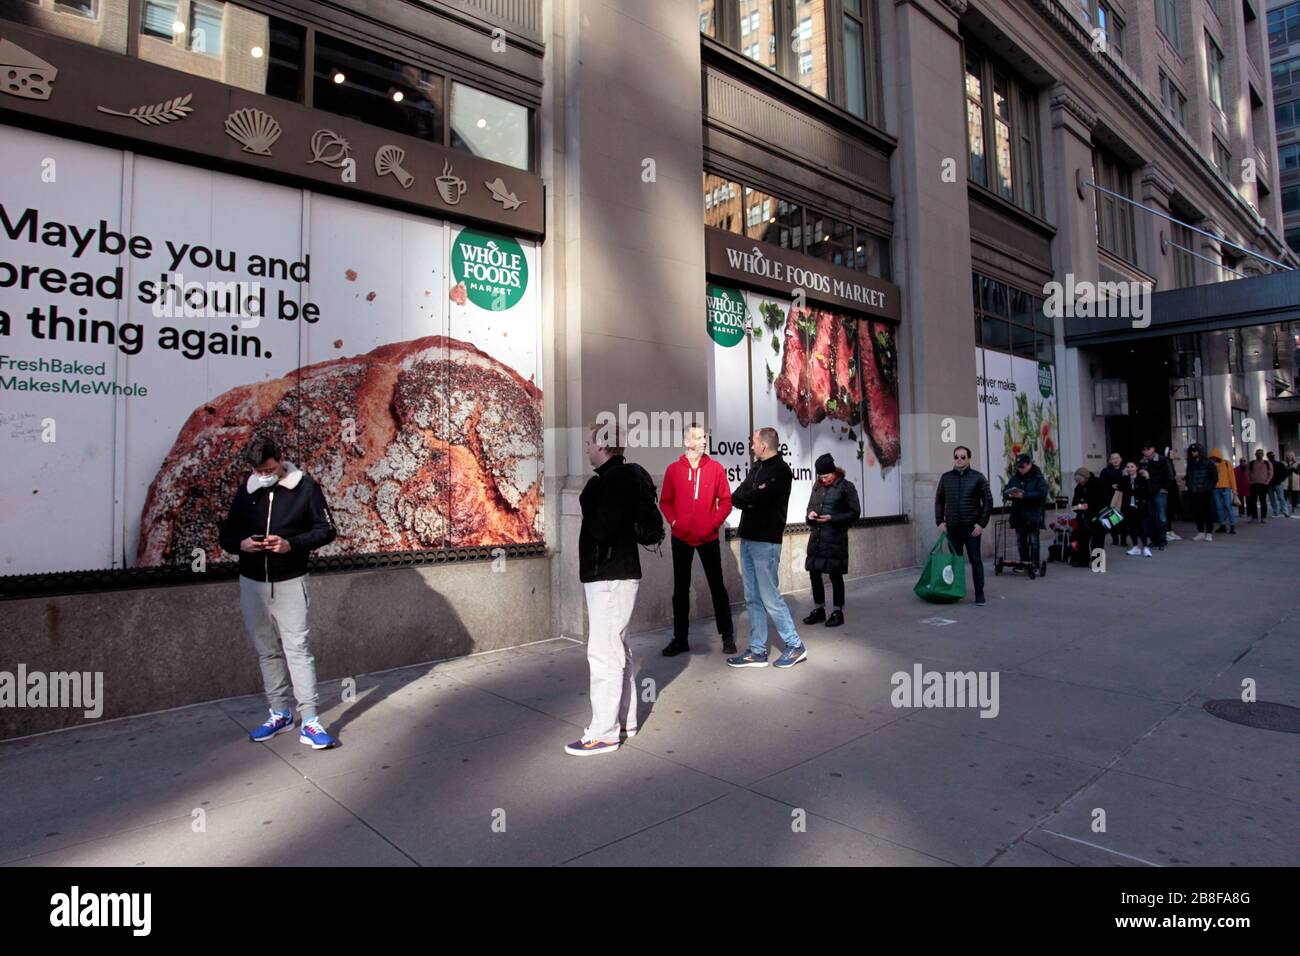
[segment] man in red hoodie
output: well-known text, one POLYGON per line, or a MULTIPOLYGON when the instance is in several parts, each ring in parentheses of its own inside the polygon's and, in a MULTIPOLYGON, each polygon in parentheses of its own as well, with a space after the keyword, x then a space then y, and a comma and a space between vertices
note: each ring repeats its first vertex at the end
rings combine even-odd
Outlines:
POLYGON ((660 497, 660 507, 670 526, 674 581, 673 600, 674 638, 663 650, 664 656, 672 656, 689 651, 689 594, 694 553, 698 552, 712 598, 716 620, 726 654, 736 654, 730 602, 723 578, 719 529, 732 509, 731 492, 724 467, 706 454, 708 435, 704 427, 692 426, 687 432, 684 444, 686 452, 666 470, 660 497))

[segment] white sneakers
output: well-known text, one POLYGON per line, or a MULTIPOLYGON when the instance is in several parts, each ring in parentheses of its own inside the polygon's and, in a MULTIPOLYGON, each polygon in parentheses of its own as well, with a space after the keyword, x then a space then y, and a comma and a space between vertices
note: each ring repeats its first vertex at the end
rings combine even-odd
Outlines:
POLYGON ((1205 533, 1197 533, 1193 540, 1198 541, 1202 541, 1206 539, 1205 533))
POLYGON ((1208 531, 1205 535, 1204 540, 1208 542, 1213 542, 1213 534, 1208 531))
POLYGON ((1142 552, 1143 556, 1149 558, 1153 556, 1151 551, 1149 547, 1143 547, 1142 552))
POLYGON ((1166 536, 1168 541, 1174 541, 1183 540, 1180 536, 1170 531, 1166 536))
POLYGON ((1128 550, 1127 554, 1131 556, 1138 556, 1142 554, 1142 549, 1136 545, 1128 550))

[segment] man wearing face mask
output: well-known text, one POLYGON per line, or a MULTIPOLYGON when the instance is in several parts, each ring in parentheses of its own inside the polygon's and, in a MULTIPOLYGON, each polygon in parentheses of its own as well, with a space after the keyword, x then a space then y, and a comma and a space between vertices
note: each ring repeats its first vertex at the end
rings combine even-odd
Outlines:
POLYGON ((275 441, 259 437, 250 444, 244 460, 254 469, 239 489, 219 530, 222 549, 239 557, 241 607, 246 627, 256 650, 270 709, 270 718, 249 734, 250 741, 262 742, 295 727, 290 703, 291 688, 302 718, 300 741, 316 749, 327 749, 336 745, 319 720, 314 658, 309 647, 307 567, 309 552, 333 542, 337 533, 323 493, 314 479, 283 458, 275 441))

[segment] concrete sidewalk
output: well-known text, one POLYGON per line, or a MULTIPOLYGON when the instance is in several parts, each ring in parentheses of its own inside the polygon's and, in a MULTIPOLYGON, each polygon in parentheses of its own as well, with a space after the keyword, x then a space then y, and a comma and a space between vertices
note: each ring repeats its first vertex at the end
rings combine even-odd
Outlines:
MULTIPOLYGON (((711 621, 694 629, 692 655, 660 657, 667 631, 633 638, 642 679, 654 680, 655 701, 642 704, 642 732, 614 755, 578 760, 562 753, 588 718, 585 647, 568 639, 357 678, 355 700, 323 711, 342 747, 313 753, 290 734, 256 746, 244 734, 266 716, 263 699, 241 698, 0 744, 0 863, 41 865, 852 864, 883 865, 1300 865, 1300 736, 1222 722, 1201 709, 1205 699, 1240 696, 1243 678, 1254 678, 1259 699, 1300 707, 1300 520, 1277 520, 1204 543, 1182 540, 1150 560, 1111 547, 1104 575, 1053 564, 1044 580, 993 576, 986 546, 990 605, 927 605, 912 596, 915 569, 850 583, 845 628, 802 627, 811 658, 790 671, 726 668, 711 621), (982 719, 976 710, 894 708, 890 675, 926 671, 997 671, 998 716, 982 719)), ((810 608, 806 590, 790 598, 798 617, 810 608)), ((342 687, 323 685, 322 702, 342 700, 342 687)))

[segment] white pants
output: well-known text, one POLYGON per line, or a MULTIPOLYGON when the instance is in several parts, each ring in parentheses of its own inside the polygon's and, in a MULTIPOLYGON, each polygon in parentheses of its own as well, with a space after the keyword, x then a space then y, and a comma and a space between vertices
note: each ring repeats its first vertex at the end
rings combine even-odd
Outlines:
POLYGON ((620 740, 620 715, 626 715, 625 727, 629 732, 638 728, 637 693, 632 654, 627 642, 628 627, 639 584, 638 579, 589 582, 584 584, 589 623, 587 644, 590 673, 590 694, 592 718, 584 737, 614 743, 620 740))

